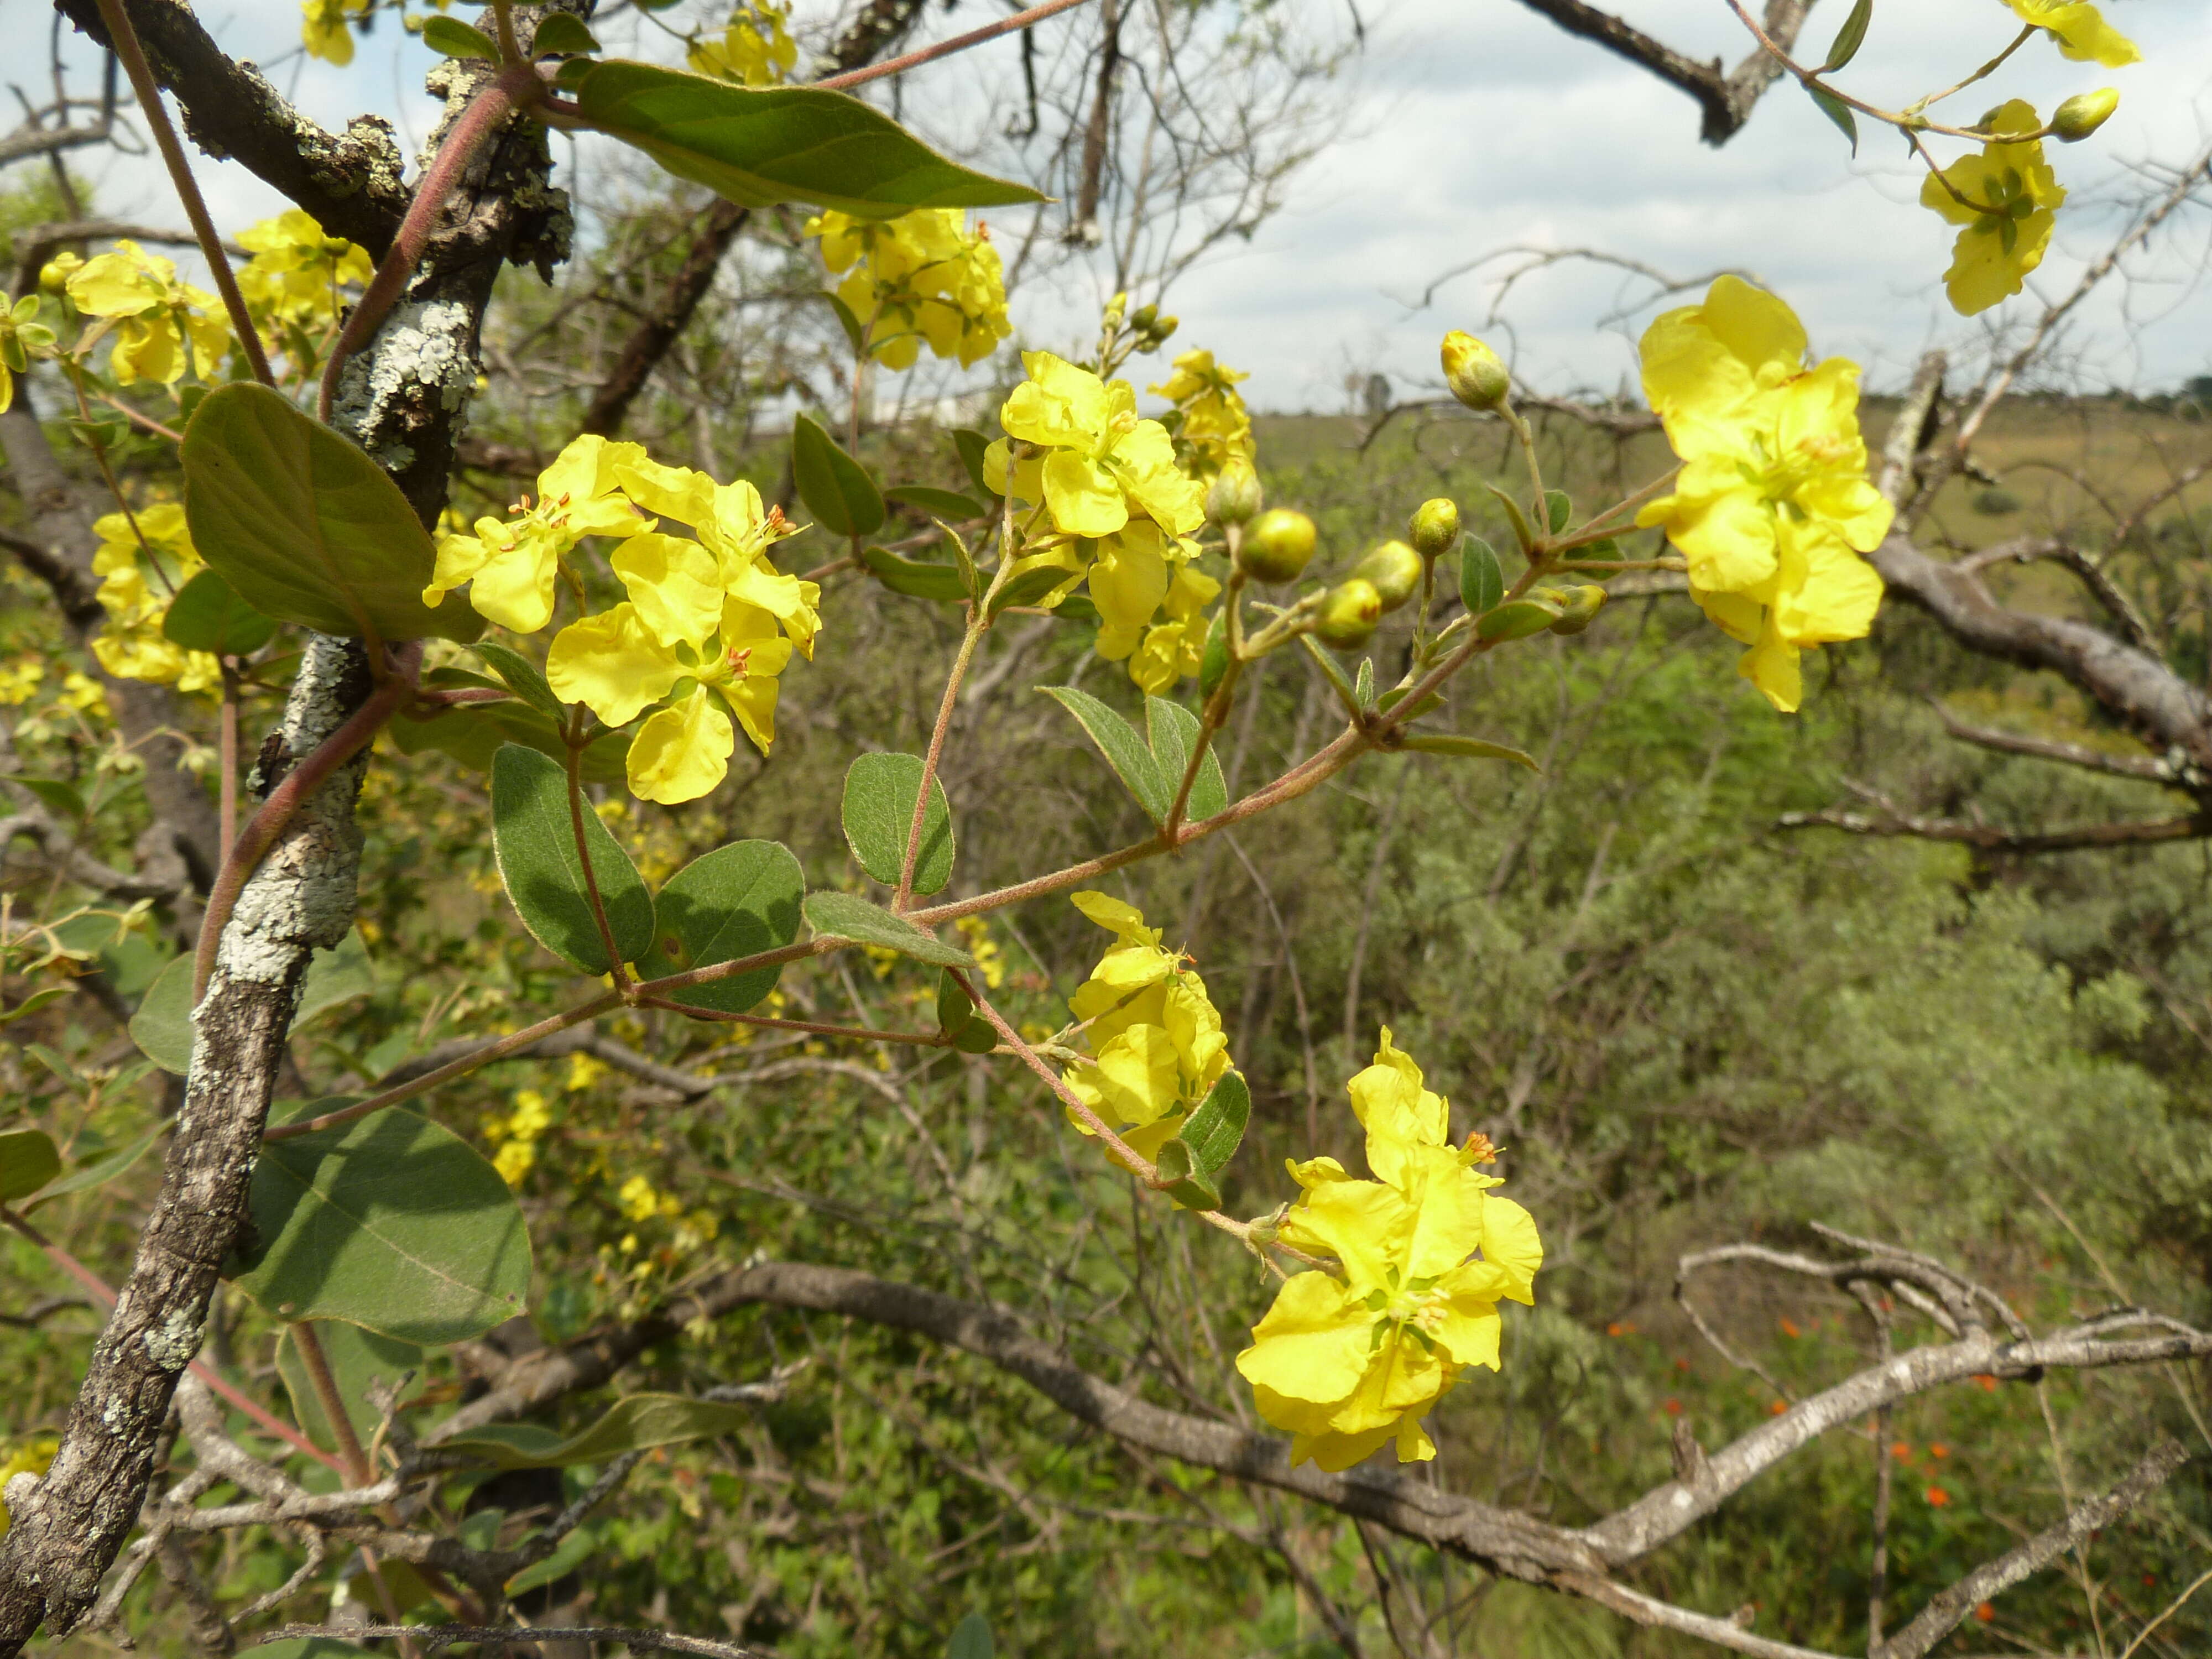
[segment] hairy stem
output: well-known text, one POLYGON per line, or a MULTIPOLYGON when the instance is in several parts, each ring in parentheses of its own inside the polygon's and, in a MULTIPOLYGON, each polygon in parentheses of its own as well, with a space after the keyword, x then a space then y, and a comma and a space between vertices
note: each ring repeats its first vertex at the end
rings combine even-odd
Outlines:
MULTIPOLYGON (((963 640, 948 677, 925 757, 903 853, 901 871, 891 908, 896 914, 903 914, 912 901, 912 886, 931 793, 961 685, 986 627, 980 605, 971 605, 963 640)), ((1002 572, 1010 562, 1002 562, 1002 572)))

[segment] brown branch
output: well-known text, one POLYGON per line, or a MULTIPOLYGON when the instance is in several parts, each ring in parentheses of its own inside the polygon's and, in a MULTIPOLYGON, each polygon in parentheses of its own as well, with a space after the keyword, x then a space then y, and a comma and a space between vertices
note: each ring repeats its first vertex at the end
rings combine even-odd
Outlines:
POLYGON ((617 433, 651 374, 686 327, 713 285, 723 258, 750 217, 750 210, 718 197, 702 216, 699 233, 660 302, 627 339, 581 418, 580 431, 611 436, 617 433))
POLYGON ((2076 766, 2111 775, 2169 784, 2176 781, 2176 771, 2162 759, 2147 757, 2115 756, 2063 739, 2039 738, 1967 723, 1954 716, 1941 702, 1930 702, 1950 737, 1996 751, 2025 756, 2076 766))
POLYGON ((1953 569, 1975 576, 1992 566, 2007 562, 2026 564, 2045 560, 2063 564, 2080 578, 2106 611, 2118 622, 2130 643, 2147 653, 2156 653, 2157 647, 2150 626, 2127 595, 2114 584, 2102 567, 2074 544, 2057 537, 2023 537, 1984 548, 1953 562, 1953 569))
POLYGON ((2169 1437, 2157 1445, 2112 1489, 2075 1509, 2063 1521, 1965 1576, 1931 1600, 1917 1616, 1876 1650, 1873 1659, 1920 1659, 1966 1619, 1974 1607, 2033 1574, 2136 1508, 2166 1482, 2191 1455, 2179 1442, 2169 1437))
MULTIPOLYGON (((14 241, 18 263, 10 293, 17 300, 36 289, 40 270, 57 251, 71 243, 128 239, 137 242, 167 246, 193 245, 196 239, 191 231, 147 226, 114 219, 96 218, 42 223, 17 233, 14 241)), ((226 243, 226 251, 243 255, 243 250, 226 243)))
MULTIPOLYGON (((1704 112, 1700 137, 1708 144, 1723 145, 1744 126, 1761 95, 1783 73, 1783 66, 1763 48, 1753 52, 1732 70, 1724 70, 1719 59, 1700 62, 1673 50, 1619 17, 1577 0, 1522 0, 1522 3, 1546 16, 1565 31, 1591 40, 1695 99, 1704 112)), ((1765 25, 1767 34, 1785 52, 1796 42, 1813 0, 1769 0, 1765 25)))
POLYGON ((1992 825, 1885 811, 1884 817, 1872 817, 1836 807, 1816 811, 1784 813, 1776 822, 1784 830, 1826 828, 1863 836, 1908 837, 1967 844, 1983 851, 2030 854, 2106 848, 2202 838, 2212 834, 2212 824, 2196 814, 2164 819, 2106 823, 2047 832, 2011 832, 1992 825))

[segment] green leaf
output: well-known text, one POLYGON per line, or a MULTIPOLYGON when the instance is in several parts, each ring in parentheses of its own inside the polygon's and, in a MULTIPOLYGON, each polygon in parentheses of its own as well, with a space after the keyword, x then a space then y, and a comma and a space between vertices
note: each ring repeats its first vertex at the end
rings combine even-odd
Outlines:
POLYGON ((1224 1166, 1240 1145, 1249 1122, 1251 1099, 1248 1085, 1239 1072, 1225 1071, 1181 1128, 1177 1138, 1189 1147, 1197 1171, 1210 1177, 1224 1166))
POLYGON ((982 207, 1025 204, 1043 199, 1028 186, 975 173, 931 149, 872 106, 840 92, 803 87, 749 88, 641 62, 598 62, 576 88, 581 121, 647 152, 672 174, 707 186, 740 205, 758 209, 802 201, 866 218, 887 218, 921 207, 982 207))
POLYGON ((572 13, 555 11, 548 13, 538 24, 531 42, 530 55, 533 59, 550 56, 596 53, 602 48, 583 21, 572 13))
MULTIPOLYGON (((536 664, 510 646, 494 641, 481 641, 471 647, 514 696, 557 723, 564 718, 567 710, 536 664)), ((569 14, 554 12, 550 17, 567 17, 569 14)))
MULTIPOLYGON (((368 1398, 370 1383, 379 1378, 395 1388, 408 1373, 421 1371, 423 1349, 343 1322, 313 1322, 314 1336, 329 1368, 345 1413, 358 1439, 366 1444, 381 1422, 381 1414, 368 1398)), ((333 1451, 338 1444, 297 1347, 294 1331, 288 1327, 280 1340, 276 1355, 276 1369, 290 1398, 295 1419, 312 1440, 333 1451)))
POLYGON ((1297 640, 1310 658, 1318 667, 1348 709, 1355 711, 1358 709, 1352 684, 1346 677, 1333 656, 1309 635, 1300 634, 1297 640))
POLYGON ((998 1045, 997 1030, 977 1010, 969 995, 948 970, 940 975, 936 1006, 939 1030, 951 1038, 954 1047, 963 1052, 977 1054, 988 1053, 998 1045))
POLYGON ((564 60, 558 66, 553 78, 555 86, 564 92, 572 92, 595 66, 588 58, 579 57, 564 60))
POLYGON ((1152 750, 1127 720, 1097 698, 1072 687, 1040 687, 1073 715, 1155 824, 1164 823, 1176 787, 1166 781, 1152 750))
POLYGON ((663 1394, 643 1394, 623 1398, 587 1428, 564 1439, 535 1425, 489 1425, 436 1443, 436 1449, 484 1459, 501 1469, 542 1468, 605 1462, 623 1453, 731 1434, 752 1421, 753 1411, 745 1406, 663 1394))
POLYGON ((1358 707, 1364 710, 1373 708, 1375 702, 1375 674, 1372 657, 1365 657, 1361 659, 1354 681, 1354 698, 1358 707))
POLYGON ((1519 639, 1548 629, 1564 613, 1559 606, 1542 600, 1525 597, 1501 605, 1481 617, 1476 624, 1476 631, 1483 640, 1498 641, 1519 639))
POLYGON ((862 562, 888 588, 901 594, 938 602, 962 602, 969 597, 958 571, 951 565, 908 560, 878 546, 869 546, 862 550, 862 562))
POLYGON ((1522 552, 1526 556, 1533 552, 1535 543, 1534 533, 1520 504, 1506 491, 1493 484, 1485 486, 1498 501, 1506 514, 1522 552))
POLYGON ((835 891, 819 891, 808 895, 804 902, 805 916, 818 937, 836 938, 890 950, 933 965, 973 970, 976 964, 969 954, 884 909, 855 896, 835 891))
POLYGON ((26 1213, 58 1198, 76 1192, 92 1189, 124 1173, 138 1161, 172 1126, 166 1120, 155 1125, 124 1146, 94 1161, 86 1164, 41 1188, 34 1199, 21 1206, 26 1213))
POLYGON ((994 1659, 994 1645, 989 1626, 981 1613, 969 1612, 956 1626, 948 1642, 945 1659, 994 1659))
MULTIPOLYGON (((149 985, 129 1023, 128 1032, 142 1053, 164 1070, 180 1076, 188 1074, 191 1050, 193 961, 189 954, 173 958, 149 985)), ((332 1007, 374 992, 372 967, 357 930, 353 930, 335 950, 314 951, 303 984, 295 1027, 332 1007)))
POLYGON ((850 307, 835 291, 824 290, 822 295, 833 310, 848 340, 850 348, 856 356, 863 352, 867 342, 866 330, 850 307))
POLYGON ((1855 112, 1832 94, 1819 88, 1808 86, 1807 90, 1814 103, 1850 141, 1852 155, 1856 156, 1859 138, 1855 112))
POLYGON ((299 1006, 293 1020, 294 1030, 331 1008, 373 994, 375 988, 374 969, 358 927, 351 930, 335 949, 314 951, 302 986, 299 1006))
POLYGON ((64 985, 49 987, 33 992, 15 1006, 0 1012, 0 1028, 35 1012, 67 995, 70 988, 64 985))
POLYGON ((72 785, 62 780, 11 775, 8 781, 24 788, 50 811, 67 819, 76 820, 83 818, 88 813, 88 805, 80 792, 72 785))
POLYGON ((1498 555, 1486 539, 1469 534, 1463 544, 1460 568, 1460 593, 1464 608, 1472 615, 1479 617, 1499 605, 1506 587, 1498 555))
POLYGON ((262 1146, 249 1194, 249 1244, 228 1265, 239 1286, 277 1319, 342 1319, 398 1340, 430 1346, 471 1339, 525 1310, 531 1267, 530 1242, 515 1196, 488 1161, 449 1130, 396 1107, 337 1127, 262 1146))
POLYGON ((990 489, 986 478, 985 459, 989 441, 981 432, 968 428, 954 428, 951 434, 962 465, 976 489, 988 499, 998 500, 997 494, 990 489))
MULTIPOLYGON (((410 755, 430 750, 444 753, 473 771, 489 771, 499 748, 508 743, 520 744, 563 762, 568 747, 552 720, 521 702, 452 705, 421 720, 400 713, 387 727, 399 752, 410 755)), ((614 731, 594 739, 584 750, 580 770, 586 783, 613 783, 623 781, 631 733, 614 731)))
POLYGON ((1419 734, 1407 737, 1402 745, 1405 749, 1469 757, 1503 760, 1517 763, 1532 771, 1541 772, 1539 764, 1526 752, 1509 746, 1451 734, 1419 734))
POLYGON ((1225 677, 1230 659, 1226 636, 1226 612, 1217 611, 1211 623, 1202 651, 1198 686, 1202 698, 1211 698, 1225 677))
POLYGON ((484 621, 457 594, 433 609, 420 597, 435 567, 434 544, 394 482, 356 444, 307 416, 266 386, 239 381, 208 394, 192 417, 182 446, 185 511, 192 541, 202 559, 263 616, 338 635, 376 635, 388 641, 434 635, 467 643, 482 635, 484 621))
MULTIPOLYGON (((578 849, 567 775, 561 763, 532 749, 510 743, 496 752, 492 769, 493 847, 502 879, 525 927, 545 948, 587 975, 606 974, 611 968, 594 915, 578 849)), ((654 940, 653 902, 629 857, 586 802, 580 813, 584 842, 619 960, 630 963, 644 957, 654 940)))
MULTIPOLYGON (((1147 696, 1146 704, 1149 746, 1166 787, 1170 805, 1180 786, 1203 726, 1198 716, 1164 697, 1147 696)), ((1213 817, 1227 806, 1227 787, 1218 755, 1210 744, 1196 774, 1186 807, 1186 818, 1194 822, 1213 817)))
POLYGON ((1547 489, 1545 492, 1545 512, 1549 530, 1555 533, 1565 529, 1572 515, 1571 500, 1565 491, 1547 489))
POLYGON ((163 619, 162 632, 166 638, 186 649, 239 657, 249 656, 264 646, 276 632, 276 623, 242 600, 222 576, 212 568, 198 571, 177 593, 163 619))
MULTIPOLYGON (((656 974, 684 972, 777 950, 792 944, 797 936, 805 886, 801 866, 789 849, 772 841, 748 840, 714 849, 690 863, 669 879, 655 899, 660 939, 650 970, 656 974)), ((782 967, 776 965, 670 992, 668 999, 692 1007, 744 1013, 765 998, 779 981, 782 967)))
POLYGON ((872 535, 882 526, 886 515, 884 499, 868 472, 829 436, 820 425, 803 414, 795 416, 791 445, 795 483, 801 499, 823 527, 841 537, 872 535))
POLYGON ((560 1580, 577 1567, 598 1548, 599 1540, 590 1525, 582 1525, 569 1532, 545 1558, 507 1579, 503 1587, 506 1595, 512 1598, 560 1580))
POLYGON ((1179 1207, 1202 1211, 1220 1208, 1220 1193, 1207 1174, 1199 1169, 1194 1150, 1180 1138, 1171 1139, 1161 1145, 1154 1164, 1168 1194, 1179 1207))
POLYGON ((479 30, 459 19, 434 15, 424 21, 421 38, 427 46, 447 58, 479 58, 497 62, 500 55, 496 42, 479 30))
MULTIPOLYGON (((872 878, 895 888, 900 877, 923 768, 922 758, 898 752, 861 755, 849 767, 845 781, 841 816, 845 836, 855 858, 872 878)), ((939 891, 950 880, 956 849, 950 811, 940 778, 933 777, 914 873, 913 892, 924 896, 939 891)))
POLYGON ((1871 17, 1873 0, 1858 0, 1835 37, 1826 58, 1815 73, 1824 75, 1845 68, 1859 52, 1867 33, 1871 17))
POLYGON ((23 1129, 0 1133, 0 1203, 12 1203, 39 1191, 60 1172, 59 1154, 52 1138, 41 1129, 23 1129))
POLYGON ((1045 565, 1011 576, 991 601, 988 615, 994 617, 1013 606, 1036 605, 1069 580, 1069 572, 1054 565, 1045 565))
POLYGON ((927 486, 908 484, 890 487, 883 493, 888 500, 915 507, 929 516, 958 523, 988 516, 990 511, 969 497, 953 491, 927 486))

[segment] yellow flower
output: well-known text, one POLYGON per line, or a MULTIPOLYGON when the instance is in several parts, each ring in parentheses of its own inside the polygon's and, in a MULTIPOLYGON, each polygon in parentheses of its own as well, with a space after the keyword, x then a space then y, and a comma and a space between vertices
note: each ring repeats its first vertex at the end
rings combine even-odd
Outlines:
MULTIPOLYGON (((18 1474, 26 1474, 40 1476, 46 1474, 59 1449, 59 1439, 54 1436, 33 1437, 20 1443, 8 1456, 0 1460, 0 1491, 3 1491, 8 1481, 18 1474)), ((4 1503, 0 1503, 0 1534, 4 1534, 10 1524, 9 1514, 4 1503)))
POLYGON ((957 358, 964 368, 991 355, 1012 330, 1006 313, 1001 261, 983 226, 968 232, 963 214, 957 209, 923 209, 884 221, 859 220, 832 210, 806 222, 805 234, 820 237, 823 258, 830 273, 847 272, 836 295, 866 331, 868 355, 895 370, 912 367, 924 342, 940 358, 957 358))
POLYGON ((2063 57, 2074 61, 2095 61, 2110 67, 2123 67, 2140 61, 2141 54, 2135 44, 2105 21, 2096 5, 2083 0, 2007 0, 2014 13, 2026 24, 2044 29, 2058 44, 2063 57))
POLYGON ((1147 389, 1176 404, 1182 418, 1173 434, 1186 471, 1197 479, 1210 480, 1232 460, 1255 465, 1256 452, 1249 411, 1234 386, 1249 374, 1217 363, 1211 350, 1193 350, 1176 356, 1170 378, 1147 389))
POLYGON ((327 327, 337 323, 343 302, 339 290, 345 286, 366 287, 374 270, 367 252, 345 239, 327 234, 317 221, 296 207, 240 233, 238 240, 253 257, 239 273, 239 283, 251 311, 258 318, 305 330, 327 327))
POLYGON ((495 1170, 510 1188, 520 1188, 536 1163, 537 1149, 533 1141, 517 1139, 509 1140, 499 1147, 492 1160, 495 1170))
POLYGON ((1184 966, 1182 955, 1160 948, 1160 932, 1147 927, 1139 909, 1101 892, 1073 894, 1072 901, 1088 919, 1115 935, 1115 941, 1068 1002, 1072 1013, 1083 1023, 1093 1059, 1067 1070, 1064 1082, 1087 1106, 1119 1128, 1132 1148, 1146 1158, 1154 1156, 1231 1066, 1227 1040, 1201 977, 1184 966))
POLYGON ((641 1175, 633 1175, 623 1182, 617 1195, 618 1206, 625 1218, 633 1222, 640 1222, 652 1218, 661 1212, 661 1199, 648 1178, 641 1175))
POLYGON ((215 372, 230 346, 231 329, 216 295, 179 280, 173 260, 144 252, 134 241, 124 238, 111 251, 87 261, 66 279, 66 292, 81 313, 118 320, 110 367, 119 386, 146 379, 173 386, 185 372, 187 356, 195 372, 204 380, 215 372))
POLYGON ((45 666, 35 661, 23 661, 11 665, 0 665, 0 705, 14 707, 24 704, 33 696, 45 677, 45 666))
POLYGON ((775 5, 771 0, 754 0, 734 9, 720 42, 695 39, 687 51, 688 64, 697 73, 757 88, 780 84, 787 80, 797 62, 798 47, 787 31, 788 7, 775 5))
POLYGON ((54 331, 36 321, 42 305, 39 295, 29 294, 15 301, 11 307, 0 303, 0 413, 5 412, 12 404, 14 376, 27 372, 33 352, 42 352, 54 344, 54 331))
POLYGON ((982 916, 966 916, 957 919, 955 925, 964 939, 988 989, 995 990, 1003 987, 1006 975, 1006 964, 1002 949, 991 936, 988 921, 982 916))
POLYGON ((91 645, 105 671, 118 678, 176 685, 190 693, 220 687, 221 665, 211 653, 184 649, 161 631, 174 593, 204 567, 192 545, 182 507, 165 501, 138 509, 135 514, 109 514, 94 521, 94 532, 101 538, 94 557, 93 572, 102 579, 96 595, 108 618, 91 645))
POLYGON ((811 659, 815 635, 820 628, 819 586, 776 571, 769 556, 775 542, 793 532, 778 511, 766 509, 755 486, 743 480, 720 485, 702 472, 656 464, 639 451, 622 459, 617 471, 630 499, 646 510, 688 526, 711 562, 712 577, 707 563, 659 545, 676 538, 653 538, 657 550, 648 551, 635 541, 615 558, 616 571, 641 605, 640 587, 660 582, 654 560, 669 559, 672 583, 679 567, 691 577, 682 598, 672 588, 667 602, 685 614, 682 636, 697 638, 713 630, 720 600, 706 590, 718 582, 720 595, 767 612, 775 617, 800 653, 811 659))
POLYGON ((1285 1242, 1336 1258, 1343 1274, 1304 1272, 1286 1282, 1237 1361, 1264 1420, 1293 1433, 1292 1463, 1311 1459, 1330 1471, 1348 1468, 1393 1440, 1401 1462, 1428 1460, 1436 1449, 1419 1423, 1469 1365, 1499 1366, 1499 1300, 1533 1304, 1533 1282, 1543 1254, 1533 1220, 1521 1206, 1489 1192, 1501 1182, 1469 1167, 1487 1148, 1477 1137, 1462 1152, 1448 1146, 1448 1105, 1424 1086, 1418 1066, 1391 1045, 1386 1030, 1376 1063, 1352 1081, 1352 1101, 1368 1131, 1368 1161, 1382 1180, 1358 1181, 1329 1158, 1290 1166, 1304 1194, 1280 1224, 1285 1242))
POLYGON ((368 15, 374 0, 302 0, 302 45, 309 55, 342 67, 350 63, 354 54, 354 43, 348 19, 368 15))
POLYGON ((64 678, 63 690, 58 699, 61 705, 100 722, 112 720, 112 714, 104 687, 79 671, 70 669, 64 678))
POLYGON ((646 459, 642 447, 587 434, 573 441, 540 476, 538 498, 522 497, 506 522, 488 516, 476 521, 474 536, 447 535, 440 541, 433 578, 422 594, 424 605, 435 606, 447 592, 469 582, 471 605, 489 620, 520 633, 543 629, 551 617, 560 559, 588 535, 631 535, 653 527, 628 500, 616 475, 621 462, 646 459))
POLYGON ((1883 591, 1878 575, 1854 553, 1872 551, 1887 534, 1894 512, 1866 477, 1867 453, 1856 416, 1858 365, 1838 357, 1808 369, 1803 327, 1784 301, 1730 276, 1717 279, 1702 305, 1662 314, 1641 343, 1645 392, 1683 465, 1673 494, 1645 505, 1637 522, 1662 527, 1686 560, 1692 595, 1725 632, 1753 647, 1741 669, 1778 708, 1795 709, 1801 696, 1795 657, 1801 647, 1863 635, 1883 591))
MULTIPOLYGON (((2042 141, 2009 142, 1999 136, 1986 143, 1981 155, 1967 155, 1922 183, 1921 203, 1962 228, 1945 280, 1954 308, 1965 316, 1976 314, 2021 291, 2027 276, 2039 267, 2055 227, 2055 211, 2068 198, 2044 157, 2042 141)), ((1984 128, 1997 135, 2033 131, 2040 125, 2032 105, 2014 99, 1984 118, 1984 128)))
MULTIPOLYGON (((1220 582, 1192 567, 1187 555, 1176 567, 1162 605, 1166 618, 1146 628, 1141 642, 1129 653, 1128 672, 1133 681, 1149 695, 1166 695, 1179 679, 1198 672, 1211 620, 1203 611, 1221 591, 1220 582)), ((1101 629, 1099 651, 1108 656, 1106 629, 1101 629)))

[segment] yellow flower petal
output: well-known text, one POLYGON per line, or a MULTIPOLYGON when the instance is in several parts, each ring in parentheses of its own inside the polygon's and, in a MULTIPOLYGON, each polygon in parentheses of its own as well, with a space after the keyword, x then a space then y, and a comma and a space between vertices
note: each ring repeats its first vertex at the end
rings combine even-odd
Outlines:
POLYGON ((630 790, 640 798, 665 805, 678 805, 706 795, 723 781, 734 744, 730 720, 718 702, 702 686, 681 702, 655 713, 641 725, 629 750, 627 764, 630 790))
POLYGON ((1237 1370, 1248 1380, 1287 1400, 1324 1404, 1345 1401, 1358 1388, 1367 1368, 1374 1315, 1360 1299, 1326 1273, 1304 1271, 1283 1283, 1273 1304, 1254 1329, 1254 1344, 1237 1355, 1237 1370))
POLYGON ((625 603, 568 625, 556 636, 548 655, 546 675, 550 687, 564 702, 582 702, 609 726, 624 726, 647 705, 665 696, 684 674, 684 667, 644 623, 634 605, 625 603))

